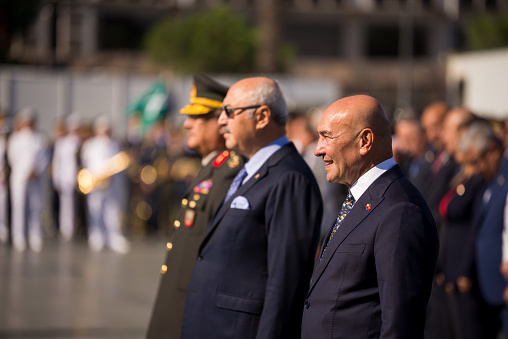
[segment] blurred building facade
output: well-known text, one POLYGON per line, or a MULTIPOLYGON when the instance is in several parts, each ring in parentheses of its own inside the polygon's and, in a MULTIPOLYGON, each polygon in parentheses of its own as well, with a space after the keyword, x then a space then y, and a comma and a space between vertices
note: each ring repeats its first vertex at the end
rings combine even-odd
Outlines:
POLYGON ((276 17, 280 39, 291 42, 297 49, 297 55, 290 69, 291 74, 307 77, 332 76, 340 83, 345 95, 361 92, 368 92, 390 108, 409 106, 421 107, 432 100, 443 99, 446 87, 445 74, 445 62, 447 52, 461 45, 461 24, 470 14, 485 11, 496 11, 506 7, 508 0, 281 0, 277 6, 263 6, 268 0, 42 0, 39 15, 30 33, 13 44, 10 54, 23 62, 80 67, 104 66, 135 69, 143 72, 153 70, 141 50, 143 35, 155 21, 170 13, 182 13, 202 10, 219 3, 226 3, 244 14, 254 22, 263 22, 263 16, 270 16, 262 10, 275 10, 281 12, 276 17))

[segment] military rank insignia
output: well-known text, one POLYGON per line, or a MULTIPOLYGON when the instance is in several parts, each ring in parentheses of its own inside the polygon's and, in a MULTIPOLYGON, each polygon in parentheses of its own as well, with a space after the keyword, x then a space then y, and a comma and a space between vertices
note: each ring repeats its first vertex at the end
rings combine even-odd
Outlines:
POLYGON ((210 190, 213 185, 213 180, 210 179, 202 181, 196 185, 193 189, 194 192, 202 194, 208 194, 210 190))
POLYGON ((194 221, 195 217, 195 211, 190 209, 188 209, 185 211, 184 218, 184 225, 189 228, 193 226, 194 221))
POLYGON ((230 157, 227 163, 230 168, 234 168, 238 166, 240 163, 240 159, 238 155, 234 152, 231 152, 230 155, 230 157))
POLYGON ((214 160, 212 164, 213 167, 220 167, 226 160, 229 157, 230 153, 228 150, 225 150, 219 154, 214 160))

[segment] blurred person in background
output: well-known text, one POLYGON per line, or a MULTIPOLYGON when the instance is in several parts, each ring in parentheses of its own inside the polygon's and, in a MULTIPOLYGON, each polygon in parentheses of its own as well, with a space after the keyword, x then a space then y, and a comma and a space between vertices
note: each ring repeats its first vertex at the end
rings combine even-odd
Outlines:
POLYGON ((147 339, 164 338, 180 338, 180 333, 185 300, 190 279, 199 247, 204 237, 211 217, 223 199, 233 179, 244 164, 244 158, 231 151, 226 150, 223 136, 219 132, 218 118, 223 99, 227 92, 227 87, 202 74, 195 74, 190 96, 190 104, 181 109, 179 113, 186 116, 183 126, 188 132, 186 144, 188 148, 198 153, 202 158, 202 166, 197 175, 190 184, 181 201, 181 209, 178 217, 174 222, 169 241, 166 246, 167 253, 165 262, 161 270, 162 275, 147 335, 147 339))
POLYGON ((322 160, 314 155, 314 150, 318 140, 317 125, 322 115, 322 111, 315 109, 311 114, 290 114, 288 118, 288 122, 286 127, 288 140, 293 142, 296 148, 311 169, 315 177, 319 187, 323 201, 323 214, 321 230, 321 239, 325 236, 328 231, 328 227, 336 217, 336 213, 339 207, 339 202, 344 200, 347 195, 347 188, 343 185, 333 185, 326 180, 326 172, 322 165, 322 160))
POLYGON ((433 152, 429 150, 425 133, 419 121, 415 118, 411 116, 404 116, 397 120, 394 129, 397 147, 393 152, 398 153, 405 154, 408 159, 406 166, 400 164, 408 178, 421 193, 428 184, 427 180, 430 168, 431 162, 434 158, 433 152))
POLYGON ((431 163, 427 178, 426 183, 422 188, 421 192, 430 208, 438 229, 440 244, 440 248, 438 260, 436 267, 436 275, 429 302, 428 311, 428 320, 426 326, 425 337, 430 339, 449 338, 453 338, 454 326, 453 319, 450 312, 451 307, 448 296, 444 289, 444 279, 442 258, 447 230, 446 225, 439 212, 439 204, 444 195, 448 192, 451 187, 451 181, 458 171, 458 166, 455 161, 446 150, 442 138, 442 134, 443 122, 449 110, 448 104, 442 102, 433 102, 426 106, 423 111, 421 117, 421 124, 425 131, 429 148, 433 152, 428 154, 431 163))
POLYGON ((8 181, 9 177, 9 169, 7 163, 7 143, 9 130, 7 124, 4 113, 0 112, 0 243, 7 243, 9 235, 9 214, 8 210, 9 202, 8 197, 9 185, 8 181))
POLYGON ((488 328, 483 326, 481 309, 482 301, 477 280, 474 253, 476 228, 473 226, 476 215, 476 203, 484 186, 484 180, 477 172, 475 166, 465 162, 458 146, 465 131, 476 119, 475 115, 466 108, 458 107, 452 109, 446 116, 443 124, 442 137, 446 151, 460 164, 460 171, 453 179, 451 188, 442 199, 439 205, 440 215, 447 224, 447 234, 443 248, 443 271, 445 282, 444 288, 450 297, 450 315, 453 320, 454 338, 488 338, 488 328))
POLYGON ((505 337, 508 337, 508 291, 507 286, 508 276, 505 263, 508 256, 505 248, 507 244, 504 228, 508 221, 505 211, 507 207, 506 203, 508 195, 508 162, 502 142, 487 123, 480 121, 472 124, 467 130, 459 146, 460 151, 463 155, 464 163, 472 165, 488 183, 482 192, 477 206, 478 214, 475 220, 476 235, 475 252, 477 275, 481 294, 487 306, 482 309, 482 318, 491 321, 483 326, 491 332, 489 336, 485 335, 484 338, 496 338, 497 331, 502 327, 505 337))
POLYGON ((11 169, 10 181, 12 212, 12 240, 16 251, 24 251, 26 247, 26 234, 28 234, 28 244, 35 253, 41 251, 43 244, 43 231, 41 221, 41 215, 44 193, 44 184, 43 177, 49 163, 49 155, 46 138, 40 133, 35 130, 36 110, 30 106, 20 110, 16 117, 16 130, 9 139, 7 153, 8 159, 11 169), (25 232, 25 226, 29 228, 25 232))
POLYGON ((109 118, 102 116, 95 120, 93 127, 94 135, 84 142, 82 148, 81 153, 82 165, 97 181, 92 188, 91 192, 87 194, 86 199, 88 226, 88 241, 90 249, 95 252, 99 252, 106 246, 119 253, 127 253, 130 248, 129 241, 122 235, 121 224, 122 226, 121 185, 121 175, 118 173, 108 173, 115 164, 112 163, 112 158, 120 152, 120 145, 111 136, 111 124, 109 118))
POLYGON ((76 192, 77 176, 79 168, 78 161, 78 152, 81 145, 81 140, 78 133, 80 126, 80 120, 77 113, 73 113, 65 119, 65 133, 55 140, 52 163, 52 179, 54 188, 59 197, 58 220, 60 233, 62 240, 66 242, 72 239, 75 231, 76 217, 75 219, 76 203, 76 192))

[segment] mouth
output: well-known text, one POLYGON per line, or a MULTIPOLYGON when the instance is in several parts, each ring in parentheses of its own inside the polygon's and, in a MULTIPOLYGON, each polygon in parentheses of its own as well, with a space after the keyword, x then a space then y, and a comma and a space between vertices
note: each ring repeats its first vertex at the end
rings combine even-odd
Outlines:
POLYGON ((330 167, 333 163, 333 160, 329 159, 327 159, 323 158, 323 160, 325 164, 325 169, 330 167))

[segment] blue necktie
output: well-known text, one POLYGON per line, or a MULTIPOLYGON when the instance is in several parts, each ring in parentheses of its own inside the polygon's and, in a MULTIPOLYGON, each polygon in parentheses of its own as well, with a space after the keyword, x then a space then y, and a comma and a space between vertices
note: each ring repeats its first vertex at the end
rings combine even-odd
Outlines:
POLYGON ((224 199, 224 202, 228 201, 236 192, 241 185, 244 179, 245 179, 247 175, 248 174, 244 166, 237 174, 233 180, 227 193, 224 199))
POLYGON ((325 251, 333 236, 336 232, 343 220, 353 207, 355 200, 351 193, 349 191, 349 193, 345 200, 339 213, 335 223, 332 231, 329 237, 325 247, 322 253, 321 258, 323 257, 325 251))

